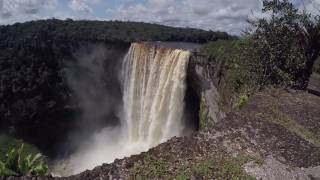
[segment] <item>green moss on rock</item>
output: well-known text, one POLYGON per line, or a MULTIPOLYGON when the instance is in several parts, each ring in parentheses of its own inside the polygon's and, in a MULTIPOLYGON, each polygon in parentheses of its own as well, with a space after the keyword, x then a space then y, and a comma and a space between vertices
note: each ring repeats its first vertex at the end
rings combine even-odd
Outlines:
POLYGON ((205 103, 203 98, 202 97, 200 104, 199 119, 199 124, 200 130, 204 130, 207 129, 208 125, 209 116, 208 118, 209 111, 208 108, 205 103))

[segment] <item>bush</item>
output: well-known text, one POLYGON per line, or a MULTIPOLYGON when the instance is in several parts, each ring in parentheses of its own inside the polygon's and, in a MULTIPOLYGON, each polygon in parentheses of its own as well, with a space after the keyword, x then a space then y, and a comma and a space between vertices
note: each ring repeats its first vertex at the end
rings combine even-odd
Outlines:
MULTIPOLYGON (((252 39, 248 38, 244 38, 236 40, 228 40, 213 42, 206 45, 202 47, 201 52, 209 58, 214 66, 212 71, 214 74, 214 79, 216 79, 221 83, 225 83, 221 85, 224 91, 231 91, 231 94, 240 94, 247 93, 252 94, 262 86, 264 85, 265 81, 264 74, 260 72, 261 66, 256 55, 255 49, 252 42, 252 39)), ((227 96, 226 99, 230 99, 227 96)))
POLYGON ((24 150, 22 154, 24 156, 28 155, 29 154, 35 154, 40 153, 40 150, 35 146, 21 139, 16 138, 11 135, 5 134, 0 134, 0 161, 3 160, 5 160, 8 149, 11 149, 15 147, 20 147, 22 143, 23 145, 24 143, 24 150))
MULTIPOLYGON (((309 80, 315 61, 319 54, 320 50, 320 16, 312 16, 305 12, 301 12, 296 9, 294 5, 287 0, 263 0, 263 12, 269 17, 259 19, 251 22, 253 26, 253 31, 248 33, 247 37, 236 40, 222 40, 208 44, 203 47, 201 52, 208 56, 212 60, 214 79, 218 79, 219 83, 223 82, 227 85, 222 85, 225 92, 231 90, 231 94, 251 94, 263 87, 267 85, 280 86, 288 86, 300 89, 304 89, 307 87, 309 80)), ((314 71, 317 71, 318 67, 314 67, 314 71)))
POLYGON ((288 85, 296 88, 303 89, 307 87, 310 76, 312 72, 313 65, 319 54, 320 50, 320 16, 313 16, 305 11, 301 12, 288 0, 263 0, 263 12, 270 18, 263 18, 252 22, 254 31, 252 36, 258 57, 263 69, 261 72, 265 74, 267 80, 272 84, 288 85))
POLYGON ((44 158, 40 153, 36 154, 23 155, 24 149, 24 144, 22 144, 19 149, 13 148, 9 150, 4 161, 0 161, 0 176, 21 176, 26 175, 43 176, 47 174, 48 172, 48 167, 44 162, 44 158))

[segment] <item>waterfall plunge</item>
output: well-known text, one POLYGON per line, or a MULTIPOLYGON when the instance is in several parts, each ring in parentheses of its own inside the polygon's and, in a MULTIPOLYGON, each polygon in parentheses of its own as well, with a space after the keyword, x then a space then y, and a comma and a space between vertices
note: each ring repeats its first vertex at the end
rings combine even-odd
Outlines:
POLYGON ((58 162, 55 169, 55 174, 60 175, 67 175, 76 174, 87 169, 91 169, 103 163, 111 163, 117 158, 121 158, 146 151, 151 148, 175 136, 182 136, 185 129, 182 119, 184 108, 184 100, 186 89, 186 75, 190 52, 186 50, 163 48, 159 48, 154 45, 147 43, 133 43, 130 48, 125 58, 122 66, 123 96, 124 107, 123 108, 121 127, 112 128, 108 127, 97 133, 87 140, 83 142, 81 148, 66 161, 58 162))
POLYGON ((138 142, 145 143, 149 147, 156 145, 172 137, 181 135, 184 128, 182 121, 182 116, 184 108, 184 99, 186 88, 186 74, 190 53, 189 51, 182 50, 151 47, 150 45, 133 43, 124 61, 123 67, 124 85, 124 107, 125 121, 127 132, 129 142, 138 142))

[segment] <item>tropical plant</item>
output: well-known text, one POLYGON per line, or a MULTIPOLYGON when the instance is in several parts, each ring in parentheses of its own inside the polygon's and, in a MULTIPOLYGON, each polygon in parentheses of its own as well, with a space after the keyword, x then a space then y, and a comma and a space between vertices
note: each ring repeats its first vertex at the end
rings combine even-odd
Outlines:
POLYGON ((43 154, 42 156, 39 152, 38 154, 34 154, 24 155, 24 144, 22 144, 19 149, 13 148, 8 151, 8 152, 4 161, 0 161, 0 176, 17 176, 28 175, 43 176, 47 174, 48 172, 48 166, 45 164, 43 154))

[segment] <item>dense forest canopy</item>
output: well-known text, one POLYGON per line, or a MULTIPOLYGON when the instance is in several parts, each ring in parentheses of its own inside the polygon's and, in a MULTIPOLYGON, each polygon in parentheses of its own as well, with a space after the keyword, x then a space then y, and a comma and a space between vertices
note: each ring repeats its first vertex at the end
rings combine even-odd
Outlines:
POLYGON ((17 23, 13 25, 0 26, 0 34, 1 44, 6 44, 9 39, 12 44, 17 40, 27 38, 33 38, 40 34, 46 34, 47 36, 62 37, 67 38, 70 40, 86 40, 97 41, 120 42, 150 41, 182 41, 203 43, 220 39, 229 39, 230 37, 226 32, 217 32, 188 28, 176 28, 162 25, 139 22, 104 21, 74 21, 70 19, 65 21, 56 19, 47 20, 33 21, 25 23, 17 23))

